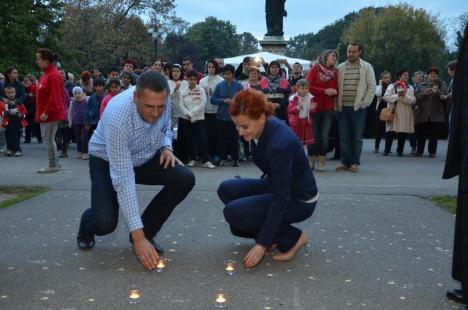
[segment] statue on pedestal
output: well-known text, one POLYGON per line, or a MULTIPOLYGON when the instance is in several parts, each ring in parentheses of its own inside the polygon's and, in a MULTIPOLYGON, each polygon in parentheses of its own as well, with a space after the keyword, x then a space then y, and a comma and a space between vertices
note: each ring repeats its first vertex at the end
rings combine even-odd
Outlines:
POLYGON ((266 36, 283 36, 283 17, 287 17, 287 13, 285 9, 285 0, 266 0, 265 13, 266 11, 266 19, 267 31, 266 36))

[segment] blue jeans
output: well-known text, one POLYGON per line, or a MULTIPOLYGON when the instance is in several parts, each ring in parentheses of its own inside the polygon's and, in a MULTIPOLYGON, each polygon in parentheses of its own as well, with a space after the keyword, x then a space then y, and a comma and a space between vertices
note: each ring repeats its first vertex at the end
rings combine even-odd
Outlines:
POLYGON ((352 165, 356 165, 360 163, 360 158, 362 151, 364 126, 365 128, 366 110, 364 109, 359 109, 358 111, 354 111, 354 107, 348 107, 344 106, 341 112, 338 113, 338 123, 340 138, 340 146, 342 158, 341 163, 348 166, 352 165))
MULTIPOLYGON (((176 206, 184 199, 194 186, 195 182, 195 178, 192 172, 184 166, 178 165, 164 169, 159 163, 159 159, 160 153, 158 152, 153 159, 139 167, 134 168, 136 184, 153 185, 163 185, 162 189, 151 201, 141 216, 144 228, 143 229, 146 238, 150 240, 157 234, 176 206)), ((119 207, 117 198, 117 194, 112 184, 109 167, 109 162, 100 158, 91 155, 89 159, 89 165, 91 180, 91 208, 84 211, 81 220, 84 233, 88 235, 105 235, 114 231, 118 223, 119 207)))
POLYGON ((320 156, 318 155, 324 156, 327 154, 328 146, 329 133, 333 117, 334 110, 329 111, 319 112, 313 115, 313 134, 315 139, 315 143, 311 146, 313 150, 311 155, 316 156, 320 156))
MULTIPOLYGON (((241 179, 237 178, 222 182, 218 189, 218 195, 224 204, 226 205, 223 211, 227 222, 229 223, 233 235, 246 238, 256 239, 266 219, 269 215, 271 206, 274 196, 271 190, 270 180, 266 179, 241 179)), ((294 246, 298 240, 301 234, 301 230, 290 224, 301 222, 310 217, 315 209, 316 202, 310 203, 306 203, 292 200, 285 213, 284 218, 278 229, 273 241, 281 252, 286 252, 294 246)))

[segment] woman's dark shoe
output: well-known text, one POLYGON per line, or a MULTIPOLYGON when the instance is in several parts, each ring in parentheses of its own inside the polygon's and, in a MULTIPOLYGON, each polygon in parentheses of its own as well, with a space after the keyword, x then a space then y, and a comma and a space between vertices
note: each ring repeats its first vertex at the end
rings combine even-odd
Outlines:
POLYGON ((398 157, 402 157, 403 155, 403 153, 399 152, 397 154, 398 157))
POLYGON ((384 156, 388 156, 389 152, 384 151, 382 155, 384 156))
POLYGON ((451 300, 458 303, 463 303, 463 298, 462 291, 459 289, 448 289, 446 293, 446 297, 451 300))
POLYGON ((308 243, 308 238, 304 231, 303 230, 298 240, 294 246, 287 252, 275 255, 271 258, 276 261, 288 261, 295 257, 297 253, 301 248, 302 247, 308 243))

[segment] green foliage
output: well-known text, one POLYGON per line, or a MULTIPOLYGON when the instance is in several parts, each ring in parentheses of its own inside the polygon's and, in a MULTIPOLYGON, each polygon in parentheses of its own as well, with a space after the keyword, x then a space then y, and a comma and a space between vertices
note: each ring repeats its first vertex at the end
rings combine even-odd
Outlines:
POLYGON ((321 51, 328 49, 335 49, 337 48, 343 33, 356 18, 358 13, 353 12, 325 27, 315 34, 311 33, 298 35, 298 36, 291 38, 287 48, 286 55, 304 59, 316 60, 321 51))
POLYGON ((243 33, 239 35, 240 47, 240 49, 239 54, 244 55, 258 52, 258 47, 259 43, 258 41, 251 33, 247 32, 243 32, 243 33))
POLYGON ((202 22, 193 24, 184 36, 187 40, 193 43, 198 47, 199 53, 198 58, 190 54, 184 56, 191 56, 195 64, 199 66, 208 59, 214 56, 223 57, 223 58, 238 55, 240 50, 240 43, 236 31, 236 27, 228 21, 219 20, 214 17, 208 17, 202 22))
POLYGON ((354 41, 363 45, 362 58, 369 62, 373 65, 376 74, 385 70, 393 72, 401 68, 408 68, 410 72, 427 68, 434 65, 441 67, 445 65, 444 60, 444 55, 447 51, 443 40, 445 33, 439 26, 438 20, 423 9, 417 9, 405 4, 394 6, 389 6, 383 9, 366 8, 360 12, 359 16, 344 33, 340 44, 344 48, 348 42, 354 41))
POLYGON ((73 0, 66 3, 63 26, 61 30, 63 38, 62 47, 65 52, 63 64, 65 68, 78 73, 87 69, 98 68, 106 73, 113 67, 121 65, 125 59, 130 58, 136 59, 139 65, 150 64, 154 56, 154 44, 153 40, 148 32, 148 28, 159 28, 169 16, 174 7, 174 0, 107 0, 93 1, 73 0), (138 15, 143 13, 152 17, 151 22, 147 26, 138 15))
POLYGON ((462 44, 464 31, 467 26, 468 28, 468 12, 466 12, 462 14, 457 18, 455 27, 456 27, 455 33, 456 35, 456 40, 455 44, 457 48, 457 53, 461 47, 462 44))
POLYGON ((2 41, 0 45, 0 68, 3 69, 8 66, 12 66, 16 68, 21 72, 35 72, 40 71, 35 63, 35 52, 40 47, 47 47, 57 51, 57 43, 60 39, 58 33, 58 29, 61 24, 60 16, 63 10, 63 3, 58 0, 50 0, 46 1, 34 0, 2 0, 0 3, 0 37, 2 41))
POLYGON ((194 58, 195 66, 198 69, 201 64, 198 60, 201 59, 199 52, 198 46, 194 43, 187 40, 183 34, 169 33, 166 37, 162 49, 162 58, 169 60, 172 63, 177 63, 181 64, 182 60, 185 56, 190 56, 193 60, 194 58))

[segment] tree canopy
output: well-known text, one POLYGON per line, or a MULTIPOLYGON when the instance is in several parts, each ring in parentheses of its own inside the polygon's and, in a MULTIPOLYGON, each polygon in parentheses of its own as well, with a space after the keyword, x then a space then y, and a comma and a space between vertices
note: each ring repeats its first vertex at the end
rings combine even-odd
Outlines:
POLYGON ((357 42, 363 45, 363 58, 372 64, 376 73, 386 70, 393 72, 402 68, 406 68, 411 72, 427 68, 434 65, 439 66, 446 65, 442 61, 447 50, 444 41, 444 31, 439 26, 437 18, 430 15, 423 9, 417 9, 405 4, 389 6, 382 10, 368 8, 361 11, 359 16, 344 33, 340 45, 342 51, 348 42, 357 42))
POLYGON ((0 3, 0 37, 2 41, 0 45, 0 68, 12 66, 21 71, 39 71, 35 62, 35 53, 38 47, 49 47, 56 50, 60 39, 58 30, 61 25, 61 21, 60 17, 63 9, 63 3, 58 0, 41 1, 39 0, 2 0, 0 3))

